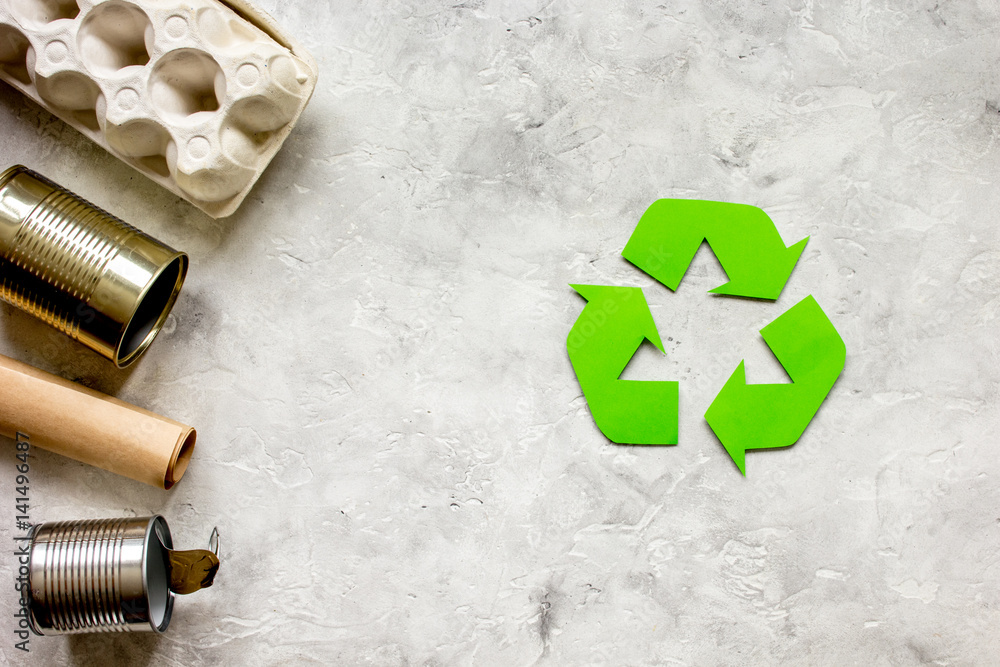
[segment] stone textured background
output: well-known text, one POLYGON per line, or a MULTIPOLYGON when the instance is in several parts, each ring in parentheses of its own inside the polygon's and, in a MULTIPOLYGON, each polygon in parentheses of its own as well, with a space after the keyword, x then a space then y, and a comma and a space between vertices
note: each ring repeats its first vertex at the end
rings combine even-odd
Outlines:
MULTIPOLYGON (((180 548, 199 547, 220 528, 223 564, 215 588, 179 600, 167 635, 35 638, 28 657, 13 649, 13 556, 0 557, 0 659, 11 664, 256 665, 295 664, 435 665, 628 664, 974 665, 994 663, 1000 650, 1000 458, 997 454, 1000 290, 1000 9, 993 0, 547 1, 262 0, 259 4, 300 36, 321 63, 320 87, 299 125, 238 214, 215 222, 119 162, 7 87, 0 100, 3 162, 29 165, 193 256, 188 283, 163 334, 133 371, 123 372, 16 310, 0 307, 0 352, 197 426, 200 441, 187 477, 167 493, 39 451, 32 467, 33 520, 163 514, 180 548), (611 446, 594 426, 567 358, 564 338, 584 305, 569 282, 643 285, 667 347, 666 357, 644 347, 626 377, 681 380, 681 443, 675 448, 611 446), (756 331, 809 293, 816 295, 849 348, 846 371, 801 441, 791 449, 749 454, 744 480, 701 417, 741 358, 752 382, 779 381, 783 374, 756 331), (771 215, 786 242, 813 236, 778 303, 712 298, 704 292, 725 280, 715 257, 704 247, 675 295, 631 267, 619 254, 643 210, 658 197, 708 198, 758 205, 771 215)), ((1 461, 0 542, 13 536, 14 448, 9 442, 1 461)))

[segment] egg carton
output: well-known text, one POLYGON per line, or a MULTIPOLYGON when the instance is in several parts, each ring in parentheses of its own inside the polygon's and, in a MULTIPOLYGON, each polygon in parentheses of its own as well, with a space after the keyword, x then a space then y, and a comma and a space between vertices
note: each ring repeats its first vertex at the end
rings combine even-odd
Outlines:
POLYGON ((271 17, 239 0, 0 0, 0 77, 124 161, 214 217, 228 217, 239 206, 294 126, 315 89, 318 71, 314 59, 278 27, 271 17))

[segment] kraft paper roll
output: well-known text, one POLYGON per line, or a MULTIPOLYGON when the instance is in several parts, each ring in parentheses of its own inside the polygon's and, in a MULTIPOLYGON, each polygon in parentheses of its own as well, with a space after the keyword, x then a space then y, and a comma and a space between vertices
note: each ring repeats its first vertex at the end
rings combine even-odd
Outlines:
POLYGON ((184 475, 195 444, 196 433, 193 428, 131 405, 112 397, 0 355, 0 435, 27 441, 32 445, 164 489, 169 489, 184 475))

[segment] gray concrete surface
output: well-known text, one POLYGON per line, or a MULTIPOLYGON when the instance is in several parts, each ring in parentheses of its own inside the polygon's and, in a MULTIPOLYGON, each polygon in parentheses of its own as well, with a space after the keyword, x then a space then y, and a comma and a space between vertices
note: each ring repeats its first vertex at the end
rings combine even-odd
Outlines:
MULTIPOLYGON (((165 331, 134 370, 123 372, 20 312, 0 307, 0 352, 197 426, 200 438, 190 470, 174 491, 163 492, 39 451, 31 466, 33 521, 163 513, 181 547, 202 546, 216 525, 222 536, 222 568, 214 588, 179 601, 167 635, 34 638, 28 655, 14 649, 14 555, 0 556, 0 659, 12 665, 533 665, 986 665, 1000 653, 1000 457, 997 452, 1000 288, 1000 7, 989 1, 890 0, 433 2, 264 0, 259 4, 296 32, 320 61, 320 85, 300 124, 237 215, 217 222, 140 176, 7 87, 0 96, 3 162, 29 165, 193 256, 189 280, 165 331), (565 337, 583 306, 570 281, 644 286, 668 354, 642 349, 626 377, 681 380, 680 445, 640 449, 610 445, 593 424, 565 352, 565 337), (756 331, 809 293, 824 307, 848 345, 847 369, 801 441, 791 449, 749 454, 744 480, 701 417, 715 394, 744 357, 751 382, 781 381, 782 373, 756 331), (675 295, 631 267, 619 254, 645 207, 661 196, 714 199, 759 205, 771 215, 786 242, 812 237, 778 303, 710 298, 725 275, 705 247, 675 295)), ((14 447, 1 448, 0 542, 12 544, 14 447)))

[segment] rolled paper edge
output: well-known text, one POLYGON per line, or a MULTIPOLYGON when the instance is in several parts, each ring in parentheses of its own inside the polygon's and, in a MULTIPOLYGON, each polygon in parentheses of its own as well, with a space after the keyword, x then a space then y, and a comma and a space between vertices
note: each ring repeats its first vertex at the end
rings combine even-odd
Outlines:
POLYGON ((169 490, 183 477, 189 465, 197 439, 197 431, 192 427, 188 427, 180 434, 163 479, 162 488, 169 490))

